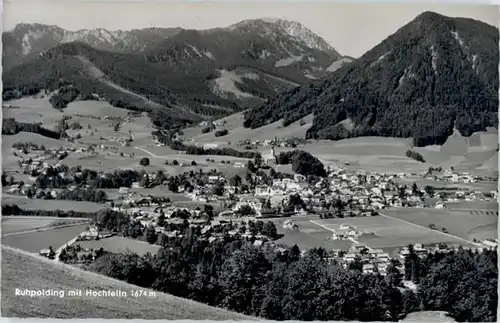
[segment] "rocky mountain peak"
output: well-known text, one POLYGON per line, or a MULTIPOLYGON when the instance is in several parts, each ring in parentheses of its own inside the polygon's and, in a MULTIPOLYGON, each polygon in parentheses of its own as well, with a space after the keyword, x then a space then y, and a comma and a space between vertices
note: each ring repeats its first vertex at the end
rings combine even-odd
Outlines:
POLYGON ((329 52, 335 52, 335 49, 331 46, 322 38, 316 34, 299 22, 295 21, 278 18, 261 18, 255 19, 244 20, 230 26, 228 28, 233 30, 238 29, 253 29, 262 30, 267 33, 283 33, 298 40, 308 47, 329 52))

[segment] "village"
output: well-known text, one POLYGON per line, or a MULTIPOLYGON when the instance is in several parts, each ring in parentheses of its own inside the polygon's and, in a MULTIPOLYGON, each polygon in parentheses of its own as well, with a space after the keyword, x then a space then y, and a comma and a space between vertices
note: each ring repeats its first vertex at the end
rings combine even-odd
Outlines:
MULTIPOLYGON (((283 217, 289 218, 282 228, 286 230, 300 231, 301 227, 294 222, 294 217, 306 217, 312 219, 375 217, 385 210, 393 208, 426 208, 443 209, 451 202, 495 201, 498 191, 489 192, 469 190, 436 190, 430 186, 405 185, 399 181, 411 178, 433 179, 438 187, 440 182, 473 183, 485 179, 451 170, 430 170, 424 174, 351 172, 338 165, 328 165, 326 177, 313 180, 299 174, 274 178, 264 172, 248 172, 246 183, 238 175, 228 178, 220 171, 182 174, 183 183, 171 184, 176 177, 169 177, 162 173, 130 170, 136 175, 130 186, 116 187, 117 193, 112 200, 106 198, 104 193, 101 202, 111 203, 111 210, 126 214, 144 229, 169 238, 181 238, 187 227, 200 227, 203 238, 211 243, 227 235, 232 236, 237 235, 244 239, 251 240, 256 247, 264 245, 275 248, 280 244, 273 240, 278 236, 275 229, 266 228, 273 219, 283 217), (180 207, 166 198, 148 194, 148 190, 156 187, 182 196, 194 204, 180 207), (213 207, 203 209, 202 205, 215 205, 218 212, 213 212, 213 207), (251 229, 250 223, 261 230, 251 229)), ((71 154, 93 154, 104 147, 47 149, 30 144, 18 144, 14 154, 19 157, 19 165, 23 173, 29 175, 34 184, 8 182, 7 193, 26 196, 30 198, 59 199, 71 192, 81 190, 96 190, 83 177, 83 170, 79 168, 73 171, 64 165, 64 159, 71 154), (36 187, 42 177, 58 187, 36 187)), ((370 230, 361 230, 352 225, 342 224, 332 229, 330 240, 349 240, 352 244, 349 250, 329 250, 333 258, 339 260, 346 266, 358 259, 364 273, 378 272, 383 275, 390 261, 398 260, 398 267, 403 273, 404 267, 401 261, 407 254, 407 247, 398 248, 397 253, 389 253, 380 248, 372 248, 359 242, 357 238, 376 235, 370 230)), ((418 255, 456 249, 458 245, 423 245, 417 242, 413 249, 418 255)), ((100 230, 97 224, 78 239, 105 239, 116 234, 100 230)), ((271 150, 262 156, 262 168, 268 169, 276 166, 276 155, 273 144, 271 150)), ((486 239, 478 249, 497 247, 497 239, 486 239)), ((103 179, 119 175, 98 171, 94 176, 103 179)), ((85 262, 89 259, 86 255, 95 251, 88 249, 79 249, 85 262)), ((71 251, 71 246, 66 244, 65 250, 71 251)), ((40 253, 49 254, 48 248, 40 253)), ((249 167, 240 163, 236 167, 249 167)))

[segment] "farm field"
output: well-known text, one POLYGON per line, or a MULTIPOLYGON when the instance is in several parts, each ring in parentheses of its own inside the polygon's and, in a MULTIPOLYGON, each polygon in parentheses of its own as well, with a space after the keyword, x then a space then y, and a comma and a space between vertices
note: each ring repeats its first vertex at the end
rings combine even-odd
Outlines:
MULTIPOLYGON (((75 166, 78 165, 84 168, 92 169, 97 171, 110 172, 119 169, 127 169, 144 170, 150 172, 155 172, 161 170, 169 174, 180 174, 186 172, 203 170, 208 171, 215 168, 230 176, 243 173, 244 174, 245 169, 235 167, 231 164, 222 164, 220 161, 241 162, 245 165, 248 159, 225 156, 190 155, 174 153, 167 155, 160 155, 152 154, 152 147, 145 147, 144 150, 134 149, 128 153, 123 158, 118 154, 109 154, 101 153, 97 155, 86 155, 80 156, 76 154, 72 154, 64 159, 64 164, 75 166), (144 156, 150 159, 150 165, 145 167, 140 165, 140 161, 144 156), (171 163, 175 160, 182 165, 164 165, 168 159, 171 163), (197 166, 191 166, 192 161, 196 162, 197 166), (130 157, 130 152, 134 153, 135 157, 130 157), (207 158, 215 162, 206 162, 207 158)), ((164 147, 154 147, 159 149, 164 147)), ((155 150, 157 154, 161 152, 155 150)))
POLYGON ((2 108, 3 118, 14 118, 17 122, 35 123, 42 122, 43 126, 49 129, 53 129, 57 122, 63 117, 63 113, 53 108, 49 101, 49 97, 44 98, 28 97, 9 101, 4 104, 18 107, 20 108, 2 108))
POLYGON ((105 250, 115 253, 130 252, 136 253, 140 255, 143 255, 149 252, 153 255, 155 255, 161 247, 157 245, 153 245, 146 242, 140 241, 135 240, 117 236, 106 238, 99 240, 83 241, 79 241, 75 242, 75 246, 77 244, 84 248, 92 248, 95 250, 101 247, 105 250))
POLYGON ((498 211, 499 207, 498 202, 494 201, 466 201, 462 202, 447 202, 446 205, 448 209, 453 210, 476 211, 498 211))
POLYGON ((75 155, 71 155, 64 159, 64 163, 68 165, 77 166, 84 168, 92 169, 97 171, 110 172, 119 169, 131 169, 140 170, 142 169, 152 171, 164 170, 163 163, 165 162, 158 159, 150 158, 150 166, 144 167, 139 164, 141 157, 137 156, 133 157, 126 156, 122 157, 118 155, 106 155, 101 153, 97 155, 89 155, 81 157, 75 155))
POLYGON ((124 117, 128 115, 128 111, 127 110, 115 107, 105 101, 97 101, 87 100, 85 101, 76 101, 69 103, 65 109, 63 110, 65 115, 72 116, 77 116, 77 115, 94 117, 113 116, 117 116, 124 117))
POLYGON ((385 210, 384 214, 422 226, 427 227, 431 224, 435 224, 437 228, 441 229, 442 227, 446 228, 449 233, 465 239, 471 240, 475 238, 481 241, 487 238, 497 238, 497 234, 498 216, 480 215, 473 215, 467 211, 455 211, 444 209, 427 209, 405 208, 385 210))
POLYGON ((419 187, 432 186, 435 188, 455 188, 459 190, 470 190, 488 192, 498 189, 497 188, 498 183, 493 182, 489 183, 482 182, 474 183, 457 183, 441 181, 436 181, 432 179, 425 179, 418 176, 409 176, 411 177, 401 178, 395 179, 395 182, 408 185, 411 185, 415 182, 419 187))
POLYGON ((370 247, 383 249, 387 252, 391 252, 398 248, 409 244, 422 243, 442 243, 459 244, 470 247, 475 246, 472 244, 460 239, 424 228, 401 222, 397 220, 381 216, 375 216, 373 217, 358 217, 338 219, 319 219, 318 217, 304 218, 299 219, 289 218, 299 226, 299 231, 297 232, 282 229, 282 223, 287 219, 279 219, 273 220, 277 227, 279 233, 284 233, 285 237, 277 241, 289 245, 297 244, 301 248, 323 247, 329 249, 348 249, 353 242, 346 240, 329 240, 332 234, 329 229, 339 229, 340 225, 343 224, 355 226, 360 231, 374 232, 374 236, 368 235, 362 236, 356 239, 360 244, 364 244, 370 247))
POLYGON ((40 249, 47 248, 50 246, 55 250, 62 246, 67 242, 86 230, 87 225, 78 225, 74 226, 35 232, 5 236, 2 236, 2 244, 3 244, 24 250, 29 252, 38 253, 40 249))
POLYGON ((333 233, 310 222, 310 220, 316 220, 319 218, 314 216, 314 217, 295 219, 294 217, 288 218, 272 219, 271 221, 275 223, 279 234, 284 234, 284 236, 276 242, 289 246, 292 246, 296 244, 302 250, 317 247, 323 247, 329 250, 335 249, 348 250, 353 242, 346 240, 342 241, 338 240, 330 240, 333 233), (287 220, 291 220, 299 226, 299 231, 283 229, 283 222, 287 220))
POLYGON ((103 209, 107 209, 107 205, 90 202, 81 201, 61 200, 54 200, 32 199, 27 198, 23 196, 20 196, 3 194, 2 199, 2 204, 11 205, 18 205, 21 209, 34 210, 59 210, 64 211, 87 212, 96 212, 103 209))
POLYGON ((31 230, 61 225, 65 225, 74 224, 86 221, 86 219, 69 218, 45 217, 23 216, 2 216, 1 221, 1 231, 3 235, 31 230))
POLYGON ((374 172, 400 172, 404 171, 409 172, 413 171, 418 172, 428 169, 429 165, 421 163, 409 158, 405 155, 411 141, 409 139, 377 137, 360 137, 334 141, 321 140, 309 142, 301 148, 317 157, 326 164, 341 164, 346 170, 364 170, 374 172))
POLYGON ((474 245, 463 240, 438 232, 422 227, 415 226, 393 219, 381 216, 376 216, 372 217, 359 217, 339 219, 318 220, 316 222, 331 228, 339 228, 341 224, 345 224, 354 226, 360 231, 374 232, 374 236, 362 236, 356 239, 361 244, 365 244, 374 248, 381 248, 390 251, 409 244, 421 243, 426 244, 440 243, 459 244, 469 247, 473 247, 474 245))
POLYGON ((173 319, 252 320, 256 318, 249 317, 158 292, 155 297, 131 297, 131 292, 140 288, 121 281, 86 271, 18 250, 3 246, 2 252, 1 304, 2 317, 44 317, 72 319, 76 318, 139 319, 173 319), (120 290, 128 293, 128 297, 63 297, 33 298, 13 295, 16 288, 38 290, 48 289, 69 291, 79 289, 83 291, 90 289, 98 291, 105 290, 120 290), (21 286, 19 277, 23 277, 21 286))
POLYGON ((202 135, 201 130, 205 127, 194 127, 183 130, 184 135, 182 137, 192 141, 194 143, 204 144, 209 143, 218 143, 222 146, 228 146, 228 142, 232 142, 229 146, 234 146, 240 141, 248 139, 261 141, 274 139, 275 137, 288 138, 295 137, 304 138, 307 130, 312 124, 313 115, 309 115, 303 118, 305 124, 301 125, 299 120, 286 127, 282 127, 282 120, 277 121, 256 129, 243 128, 244 112, 240 112, 219 120, 226 123, 218 128, 229 130, 229 134, 221 137, 215 137, 215 130, 202 135))

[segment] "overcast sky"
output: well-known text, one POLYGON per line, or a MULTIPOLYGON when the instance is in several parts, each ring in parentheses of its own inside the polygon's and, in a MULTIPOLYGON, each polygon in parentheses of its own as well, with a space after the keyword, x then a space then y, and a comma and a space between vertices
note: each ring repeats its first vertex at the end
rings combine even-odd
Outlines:
POLYGON ((268 17, 275 17, 298 21, 314 32, 322 37, 342 54, 358 57, 422 12, 431 11, 454 17, 470 17, 497 26, 499 19, 498 5, 476 5, 436 3, 395 3, 377 4, 373 2, 358 3, 320 2, 306 2, 276 1, 272 2, 248 1, 244 2, 228 1, 224 2, 206 1, 153 2, 60 0, 4 0, 3 26, 4 30, 10 30, 18 23, 40 23, 54 25, 71 30, 90 28, 122 29, 123 30, 148 27, 178 27, 200 29, 226 26, 245 19, 268 17))

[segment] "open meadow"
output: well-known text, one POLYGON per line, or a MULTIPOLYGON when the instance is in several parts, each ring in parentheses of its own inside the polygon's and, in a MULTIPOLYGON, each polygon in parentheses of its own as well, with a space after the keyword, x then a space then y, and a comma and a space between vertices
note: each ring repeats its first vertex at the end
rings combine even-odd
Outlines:
POLYGON ((468 211, 490 211, 490 212, 494 211, 498 212, 499 208, 498 202, 493 200, 494 201, 475 201, 453 202, 447 202, 446 204, 447 208, 451 210, 468 211))
POLYGON ((75 224, 88 221, 87 219, 77 218, 68 218, 46 217, 24 216, 2 216, 1 221, 1 231, 2 235, 38 229, 58 226, 63 225, 68 225, 75 224))
POLYGON ((78 241, 73 244, 75 245, 79 245, 83 248, 91 248, 95 250, 99 249, 101 247, 106 251, 117 253, 131 252, 143 255, 149 252, 153 255, 155 255, 161 247, 157 245, 153 245, 146 242, 117 236, 106 238, 98 240, 82 241, 78 241))
POLYGON ((328 250, 348 250, 351 246, 353 242, 346 240, 331 240, 332 232, 331 232, 312 223, 308 220, 295 220, 292 218, 290 219, 300 227, 298 231, 283 229, 282 224, 287 219, 272 219, 276 226, 279 234, 283 234, 285 235, 276 242, 288 246, 296 245, 302 250, 318 247, 322 247, 328 250))
POLYGON ((332 229, 339 229, 341 224, 353 226, 360 232, 370 232, 374 235, 363 235, 355 239, 361 244, 365 244, 370 247, 375 248, 381 248, 389 252, 394 249, 416 243, 429 244, 439 243, 460 244, 469 247, 473 247, 473 244, 462 239, 423 227, 409 223, 402 222, 395 219, 382 216, 375 216, 371 217, 358 217, 339 219, 316 220, 315 222, 332 229))
POLYGON ((288 218, 299 226, 299 231, 286 230, 282 228, 282 223, 288 219, 275 219, 271 220, 276 224, 279 233, 286 235, 277 242, 289 245, 297 244, 301 248, 323 247, 327 249, 336 249, 347 250, 354 243, 348 240, 331 240, 333 230, 338 230, 342 224, 353 226, 360 232, 370 232, 374 235, 363 235, 355 239, 361 244, 364 244, 370 247, 383 249, 387 252, 391 252, 400 247, 406 246, 409 244, 421 243, 425 244, 442 242, 452 244, 459 244, 470 247, 475 246, 468 241, 426 228, 382 216, 374 216, 372 217, 357 217, 338 219, 319 219, 318 217, 296 218, 288 218))
POLYGON ((431 186, 438 190, 441 188, 461 190, 471 190, 476 191, 489 192, 497 189, 498 183, 493 182, 459 183, 444 181, 435 181, 437 180, 423 178, 419 176, 410 176, 403 178, 398 178, 394 179, 394 182, 401 184, 411 185, 415 183, 420 187, 431 186))
POLYGON ((21 209, 32 210, 59 210, 67 212, 69 211, 82 212, 96 212, 103 209, 107 209, 107 205, 90 202, 82 201, 60 200, 29 199, 29 198, 23 196, 9 195, 3 194, 2 199, 2 204, 7 205, 18 205, 21 209))
POLYGON ((42 249, 51 247, 56 250, 70 240, 74 238, 84 231, 85 231, 88 225, 74 225, 76 226, 65 227, 19 234, 15 234, 4 236, 2 236, 2 244, 21 249, 29 252, 38 253, 42 249))
POLYGON ((43 317, 73 319, 78 318, 139 319, 171 319, 252 320, 253 318, 223 310, 158 292, 153 296, 132 297, 132 291, 145 290, 121 281, 86 271, 11 248, 3 245, 2 250, 1 304, 2 316, 23 318, 30 317, 43 317), (41 290, 51 289, 61 291, 82 290, 84 295, 86 290, 105 291, 122 291, 127 293, 127 297, 92 297, 88 296, 78 297, 40 297, 18 296, 14 295, 16 288, 22 289, 41 290))
POLYGON ((57 123, 64 116, 63 112, 53 108, 48 97, 43 98, 31 97, 28 97, 9 101, 5 104, 16 108, 2 107, 3 118, 14 118, 17 122, 34 123, 41 122, 44 127, 48 129, 54 130, 57 123))
POLYGON ((475 238, 482 241, 488 238, 497 238, 497 234, 498 216, 494 215, 474 215, 469 211, 465 211, 441 209, 393 208, 395 209, 384 210, 384 214, 422 226, 427 227, 434 224, 440 231, 443 227, 451 234, 460 237, 464 239, 471 240, 475 238))
POLYGON ((215 137, 215 130, 205 134, 201 133, 204 127, 197 126, 183 130, 183 136, 188 142, 201 144, 212 143, 216 143, 222 146, 232 146, 234 149, 236 144, 240 141, 248 139, 261 141, 274 139, 275 137, 286 138, 296 137, 305 138, 305 134, 307 130, 312 124, 313 115, 309 115, 303 118, 303 124, 299 121, 293 123, 286 127, 282 127, 282 120, 277 121, 256 129, 243 128, 244 112, 240 112, 218 120, 222 124, 218 129, 227 129, 230 134, 220 137, 215 137))

